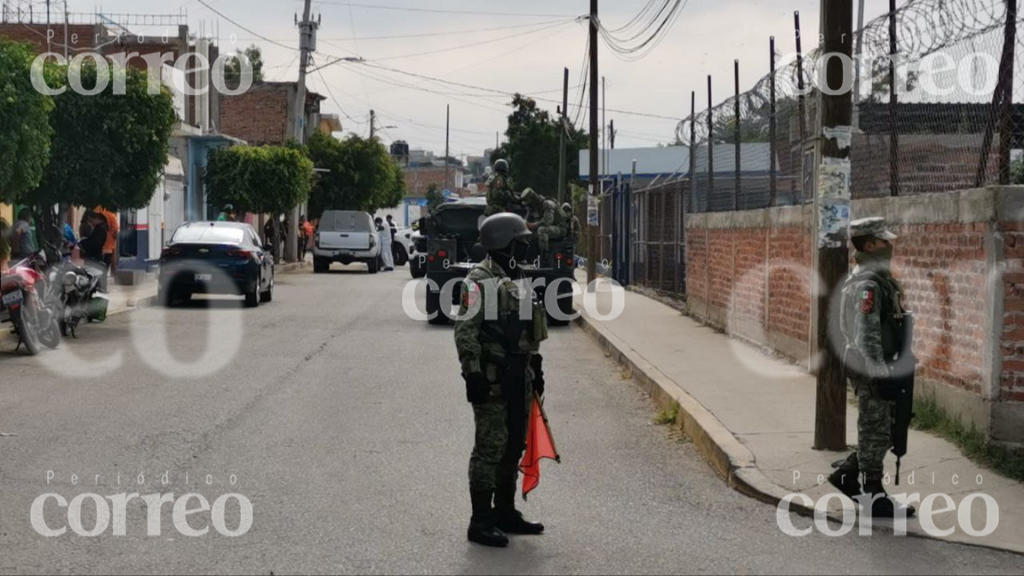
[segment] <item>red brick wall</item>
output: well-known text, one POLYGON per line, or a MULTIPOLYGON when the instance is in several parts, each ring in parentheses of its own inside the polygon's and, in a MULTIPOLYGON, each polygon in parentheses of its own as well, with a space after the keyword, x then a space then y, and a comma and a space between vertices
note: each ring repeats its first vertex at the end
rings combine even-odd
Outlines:
POLYGON ((222 96, 220 114, 221 121, 220 132, 245 141, 252 145, 281 145, 287 140, 288 128, 288 107, 289 91, 282 87, 257 85, 247 92, 236 96, 222 96))
MULTIPOLYGON (((765 228, 765 218, 747 219, 761 224, 755 227, 690 228, 687 252, 690 273, 687 278, 687 293, 696 304, 692 314, 739 335, 770 346, 774 336, 783 336, 792 343, 806 346, 810 335, 812 255, 811 236, 806 223, 765 228), (710 261, 706 264, 705 232, 710 240, 710 261)), ((907 308, 914 311, 918 319, 916 351, 923 360, 918 375, 981 396, 984 372, 986 311, 990 306, 986 285, 985 223, 950 223, 940 224, 892 226, 900 236, 893 270, 903 283, 907 308)), ((1008 300, 1003 346, 1008 358, 1003 375, 1003 396, 1007 399, 1024 399, 1024 226, 1008 235, 1019 273, 1006 275, 1008 296, 1014 294, 1016 299, 1008 300)))
MULTIPOLYGON (((51 41, 51 50, 59 53, 63 52, 65 30, 63 25, 55 25, 16 23, 0 23, 0 37, 19 42, 30 43, 37 54, 45 53, 47 48, 47 33, 50 29, 54 35, 51 41)), ((93 25, 69 25, 68 30, 68 44, 73 55, 75 51, 91 48, 97 44, 96 35, 101 33, 102 27, 93 25)))
POLYGON ((1003 278, 1005 298, 1004 303, 1003 334, 1001 345, 1003 357, 1002 372, 1000 376, 1000 399, 1020 402, 1024 402, 1024 222, 1009 223, 1005 222, 999 225, 1005 241, 1006 272, 1003 278))
POLYGON ((797 341, 806 343, 809 337, 811 308, 810 304, 811 266, 812 251, 809 233, 800 227, 781 227, 771 229, 768 234, 769 254, 768 258, 770 273, 768 280, 769 300, 766 323, 769 332, 777 332, 797 341))

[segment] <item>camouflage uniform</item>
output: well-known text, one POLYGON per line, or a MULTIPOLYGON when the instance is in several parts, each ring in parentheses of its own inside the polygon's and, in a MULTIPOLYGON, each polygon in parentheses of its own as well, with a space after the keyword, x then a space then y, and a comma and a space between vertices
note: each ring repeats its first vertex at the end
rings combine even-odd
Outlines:
POLYGON ((882 475, 884 455, 892 446, 892 425, 894 402, 882 398, 877 381, 890 376, 889 365, 899 353, 903 313, 901 285, 892 275, 887 261, 872 259, 868 254, 856 253, 858 265, 845 283, 842 294, 841 329, 845 339, 844 363, 849 377, 856 390, 859 410, 857 459, 861 470, 866 477, 882 475))
POLYGON ((538 304, 533 303, 533 290, 525 289, 516 280, 528 282, 518 269, 509 275, 493 259, 487 259, 472 270, 463 286, 460 311, 455 330, 456 345, 464 374, 483 373, 491 383, 489 400, 473 407, 476 428, 475 443, 469 466, 470 490, 493 490, 511 486, 514 490, 518 472, 518 464, 525 446, 527 420, 533 396, 531 358, 539 352, 539 344, 547 337, 546 316, 538 304), (524 322, 519 348, 526 357, 526 381, 522 389, 523 396, 511 396, 502 384, 503 368, 507 352, 503 339, 512 319, 518 319, 521 306, 532 308, 532 321, 524 322), (477 313, 470 318, 462 318, 477 301, 480 305, 477 313), (529 298, 530 304, 523 304, 522 298, 529 298))
POLYGON ((490 216, 507 210, 509 206, 516 200, 513 190, 512 182, 509 177, 498 174, 494 174, 487 182, 488 191, 487 194, 487 207, 485 211, 485 216, 490 216))
POLYGON ((537 222, 538 226, 536 232, 538 239, 538 245, 542 254, 546 255, 550 250, 550 241, 565 239, 567 232, 564 219, 555 202, 549 199, 544 199, 542 207, 540 211, 540 217, 537 222))

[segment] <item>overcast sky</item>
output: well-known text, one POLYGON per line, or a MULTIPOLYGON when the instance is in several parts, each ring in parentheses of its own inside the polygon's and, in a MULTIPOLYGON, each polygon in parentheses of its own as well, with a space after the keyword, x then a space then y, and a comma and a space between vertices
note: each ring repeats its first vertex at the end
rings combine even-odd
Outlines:
MULTIPOLYGON (((496 90, 529 93, 559 101, 563 67, 570 67, 570 102, 579 95, 577 87, 587 39, 587 24, 570 18, 589 11, 588 0, 351 0, 357 5, 453 11, 447 14, 350 6, 346 0, 313 3, 314 13, 323 17, 316 63, 323 63, 335 57, 356 55, 399 70, 496 90), (501 16, 470 14, 466 11, 511 13, 501 16)), ((658 49, 640 61, 620 61, 602 43, 601 74, 607 77, 607 108, 682 119, 689 111, 691 90, 698 90, 698 108, 706 105, 706 74, 715 74, 716 104, 733 93, 732 60, 741 60, 741 86, 744 91, 769 71, 768 37, 775 35, 782 54, 794 51, 793 11, 801 11, 806 37, 818 34, 819 0, 691 0, 658 49)), ((444 151, 445 104, 452 104, 452 155, 477 154, 494 145, 495 133, 505 131, 508 97, 480 97, 481 93, 357 65, 338 65, 311 74, 308 86, 328 98, 324 110, 341 114, 345 130, 367 135, 370 108, 377 110, 383 140, 404 139, 413 147, 444 151), (412 89, 407 86, 422 86, 438 94, 412 89)), ((190 28, 197 32, 201 24, 218 32, 223 53, 255 43, 263 47, 268 80, 297 79, 297 52, 258 39, 200 4, 199 0, 103 0, 103 12, 163 14, 187 11, 190 28), (228 39, 235 33, 237 45, 228 39)), ((302 9, 302 0, 206 0, 214 9, 258 34, 290 46, 298 45, 293 15, 302 9)), ((673 140, 675 121, 609 113, 619 131, 618 148, 651 146, 673 140)), ((610 29, 626 24, 648 0, 601 0, 601 20, 610 29)), ((887 10, 888 0, 865 0, 868 21, 887 10)), ((68 0, 70 12, 92 12, 96 0, 68 0)), ((542 103, 554 112, 555 103, 542 103)))

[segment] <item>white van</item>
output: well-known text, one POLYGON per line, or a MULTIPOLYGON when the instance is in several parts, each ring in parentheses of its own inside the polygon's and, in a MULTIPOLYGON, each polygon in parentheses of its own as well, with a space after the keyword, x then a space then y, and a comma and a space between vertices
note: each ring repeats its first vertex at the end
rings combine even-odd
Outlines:
POLYGON ((379 260, 381 248, 372 217, 366 212, 328 210, 322 214, 316 234, 313 253, 314 259, 314 273, 322 273, 327 272, 332 262, 339 262, 346 265, 356 262, 366 263, 370 274, 376 274, 379 269, 379 260))

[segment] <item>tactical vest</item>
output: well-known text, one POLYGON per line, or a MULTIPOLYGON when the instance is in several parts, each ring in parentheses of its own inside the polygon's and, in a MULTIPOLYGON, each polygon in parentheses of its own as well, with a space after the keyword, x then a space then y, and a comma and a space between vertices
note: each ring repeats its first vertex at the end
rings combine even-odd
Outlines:
POLYGON ((862 313, 858 307, 860 293, 868 282, 873 282, 878 288, 876 299, 880 315, 882 348, 885 361, 891 363, 903 347, 904 332, 903 321, 905 311, 902 304, 902 290, 898 281, 894 278, 889 270, 873 268, 866 266, 859 266, 844 284, 842 302, 841 330, 845 338, 847 347, 856 347, 854 330, 857 316, 862 313))
POLYGON ((513 280, 505 278, 505 274, 493 260, 489 259, 477 265, 477 268, 486 272, 486 277, 478 283, 491 282, 496 284, 495 289, 483 288, 485 301, 480 313, 485 315, 481 327, 481 341, 490 352, 491 359, 496 360, 499 353, 495 348, 500 348, 500 355, 530 353, 539 351, 539 344, 548 338, 547 320, 546 313, 542 305, 534 299, 532 291, 513 280), (525 321, 519 317, 523 299, 531 300, 531 317, 525 321), (491 306, 486 299, 497 295, 498 301, 494 307, 497 313, 496 318, 487 318, 488 310, 491 306))

